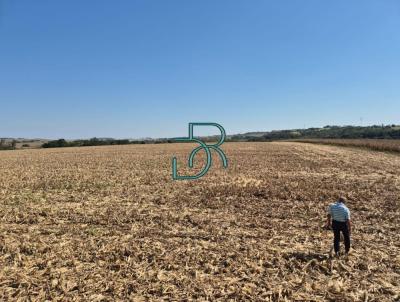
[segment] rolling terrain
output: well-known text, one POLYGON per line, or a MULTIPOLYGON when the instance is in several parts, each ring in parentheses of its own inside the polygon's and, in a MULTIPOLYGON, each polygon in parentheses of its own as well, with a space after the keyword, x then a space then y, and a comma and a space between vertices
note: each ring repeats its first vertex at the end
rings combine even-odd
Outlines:
MULTIPOLYGON (((122 301, 175 300, 244 301, 394 301, 400 297, 400 155, 334 146, 286 142, 268 143, 226 143, 222 146, 229 161, 228 170, 222 168, 217 155, 213 154, 213 166, 207 175, 197 181, 173 181, 171 177, 171 158, 175 155, 180 159, 178 172, 188 171, 183 162, 194 146, 187 144, 135 145, 1 151, 0 160, 0 301, 41 301, 122 301), (353 248, 349 257, 331 258, 329 252, 332 242, 332 233, 323 229, 328 205, 340 195, 347 198, 353 221, 353 248)), ((199 157, 197 168, 204 159, 199 157)))

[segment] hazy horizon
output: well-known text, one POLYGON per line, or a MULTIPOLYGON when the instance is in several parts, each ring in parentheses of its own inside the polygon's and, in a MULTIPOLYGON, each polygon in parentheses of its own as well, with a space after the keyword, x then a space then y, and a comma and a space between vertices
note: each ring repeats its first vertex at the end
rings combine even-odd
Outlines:
MULTIPOLYGON (((134 140, 149 139, 170 139, 176 137, 181 137, 187 135, 187 126, 183 127, 181 135, 174 136, 158 137, 145 136, 139 137, 130 137, 108 136, 103 136, 81 137, 64 137, 60 136, 50 137, 18 137, 4 136, 0 136, 0 138, 13 139, 23 139, 30 140, 28 139, 36 140, 55 140, 59 139, 74 140, 88 139, 95 138, 104 139, 108 138, 113 139, 130 139, 134 140)), ((392 125, 400 126, 397 124, 381 124, 361 125, 339 125, 335 124, 319 126, 311 126, 304 128, 284 128, 280 129, 260 130, 244 131, 235 133, 231 133, 228 131, 226 131, 226 135, 230 136, 235 135, 250 133, 265 132, 277 131, 290 130, 294 130, 314 128, 322 128, 328 126, 333 126, 344 127, 348 126, 353 127, 365 127, 378 126, 385 125, 383 126, 392 125)), ((219 135, 218 130, 212 129, 207 129, 210 131, 199 131, 197 136, 206 136, 219 135)))

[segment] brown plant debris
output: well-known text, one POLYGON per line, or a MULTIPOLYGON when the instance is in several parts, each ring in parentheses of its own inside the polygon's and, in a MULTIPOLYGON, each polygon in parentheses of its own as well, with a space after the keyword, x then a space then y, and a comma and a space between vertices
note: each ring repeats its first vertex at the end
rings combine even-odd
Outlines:
MULTIPOLYGON (((212 170, 205 176, 197 181, 173 181, 171 177, 171 159, 174 154, 179 158, 179 172, 189 171, 184 161, 193 146, 184 144, 140 145, 4 151, 0 155, 0 301, 149 301, 153 300, 264 301, 396 301, 400 296, 400 234, 399 229, 400 159, 398 155, 337 147, 292 143, 227 143, 223 145, 229 161, 229 169, 223 170, 215 153, 212 170), (332 233, 322 229, 326 207, 339 195, 346 196, 354 224, 352 254, 347 258, 329 258, 329 252, 332 242, 332 233)), ((201 166, 203 159, 198 158, 196 165, 201 166)))

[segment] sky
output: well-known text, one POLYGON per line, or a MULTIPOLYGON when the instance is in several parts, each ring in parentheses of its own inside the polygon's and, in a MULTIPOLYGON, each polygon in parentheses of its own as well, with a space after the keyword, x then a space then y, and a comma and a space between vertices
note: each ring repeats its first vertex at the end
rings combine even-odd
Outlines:
MULTIPOLYGON (((108 1, 92 0, 0 0, 0 137, 51 138, 70 138, 108 137, 121 138, 166 137, 186 136, 189 122, 215 122, 221 124, 229 134, 278 129, 289 129, 330 125, 400 124, 400 2, 396 0, 325 1, 315 0, 268 1, 224 0, 125 0, 108 1)), ((204 128, 199 135, 212 134, 213 130, 204 128)))

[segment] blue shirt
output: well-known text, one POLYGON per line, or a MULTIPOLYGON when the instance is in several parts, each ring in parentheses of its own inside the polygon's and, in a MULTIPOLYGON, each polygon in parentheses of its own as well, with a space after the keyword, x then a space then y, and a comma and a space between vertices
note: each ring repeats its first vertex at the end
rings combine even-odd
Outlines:
POLYGON ((333 220, 337 221, 344 222, 350 219, 350 212, 348 208, 346 207, 344 203, 340 202, 337 202, 328 206, 328 212, 331 216, 333 220))

